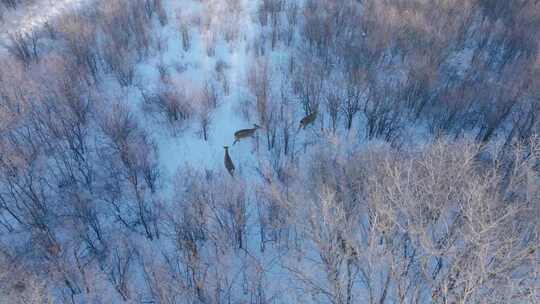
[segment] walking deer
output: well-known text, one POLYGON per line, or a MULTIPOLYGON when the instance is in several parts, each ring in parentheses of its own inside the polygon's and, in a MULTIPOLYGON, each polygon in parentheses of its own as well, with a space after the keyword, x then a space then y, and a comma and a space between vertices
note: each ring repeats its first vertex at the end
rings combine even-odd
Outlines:
POLYGON ((233 178, 234 176, 235 167, 232 161, 228 152, 228 146, 224 146, 225 151, 224 162, 226 168, 229 173, 233 178))
POLYGON ((299 129, 304 129, 315 121, 317 117, 317 111, 315 111, 301 119, 299 129))
POLYGON ((254 124, 254 128, 248 129, 243 129, 236 132, 234 134, 235 139, 233 145, 235 144, 242 139, 249 137, 252 137, 257 130, 257 129, 262 128, 256 124, 254 124))

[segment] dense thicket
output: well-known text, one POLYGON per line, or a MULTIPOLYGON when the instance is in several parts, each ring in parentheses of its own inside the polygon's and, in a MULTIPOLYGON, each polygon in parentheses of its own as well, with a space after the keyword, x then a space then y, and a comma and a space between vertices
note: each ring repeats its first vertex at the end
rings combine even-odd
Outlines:
MULTIPOLYGON (((299 26, 302 37, 307 43, 294 58, 299 68, 297 74, 293 71, 290 79, 299 80, 299 97, 305 107, 325 109, 334 122, 341 120, 349 130, 353 122, 359 121, 367 138, 400 139, 403 129, 412 124, 425 127, 433 134, 448 134, 455 135, 472 134, 480 141, 486 142, 495 137, 510 142, 514 139, 525 139, 538 131, 539 97, 539 44, 540 10, 537 1, 482 1, 466 0, 444 1, 363 1, 361 5, 356 1, 326 1, 308 0, 300 13, 304 18, 299 26), (311 88, 304 77, 316 77, 317 87, 311 88), (301 67, 315 65, 321 67, 314 71, 302 71, 301 67), (341 85, 336 91, 334 76, 341 85), (333 102, 335 94, 341 102, 333 102), (318 90, 324 93, 313 94, 318 90), (313 96, 306 96, 309 91, 313 96)), ((271 0, 267 3, 285 3, 271 0)))
MULTIPOLYGON (((328 303, 536 303, 539 291, 540 143, 540 2, 532 0, 384 0, 345 1, 315 0, 260 0, 252 13, 241 0, 199 1, 201 16, 166 11, 166 0, 97 0, 96 5, 63 17, 34 32, 10 33, 0 65, 0 303, 328 303), (211 138, 213 113, 238 82, 246 87, 238 112, 261 125, 256 174, 231 178, 222 170, 204 170, 195 164, 179 168, 175 176, 166 176, 150 126, 172 131, 171 136, 181 136, 192 124, 204 142, 211 138), (209 58, 216 58, 223 49, 243 46, 251 57, 245 69, 246 78, 230 79, 231 63, 221 58, 199 84, 174 76, 186 67, 164 63, 167 44, 159 29, 174 22, 176 42, 186 54, 200 42, 209 58), (159 83, 153 86, 139 79, 138 66, 155 57, 159 83), (318 112, 314 126, 300 132, 297 123, 304 115, 318 112), (241 14, 248 14, 255 30, 249 37, 237 22, 241 14)), ((17 1, 1 2, 14 7, 17 1)))

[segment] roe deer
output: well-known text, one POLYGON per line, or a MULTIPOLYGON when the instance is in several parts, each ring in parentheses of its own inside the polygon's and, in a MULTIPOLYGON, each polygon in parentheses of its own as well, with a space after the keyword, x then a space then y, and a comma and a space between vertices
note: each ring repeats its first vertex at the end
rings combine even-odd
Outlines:
POLYGON ((229 155, 228 150, 229 147, 228 146, 224 146, 225 151, 224 162, 226 168, 231 176, 234 177, 235 166, 234 165, 229 155))
POLYGON ((317 111, 312 112, 312 113, 301 119, 299 129, 304 129, 309 125, 313 123, 317 117, 317 111))
POLYGON ((256 124, 254 124, 254 128, 248 129, 243 129, 238 131, 234 133, 235 140, 233 144, 234 145, 235 144, 242 139, 253 136, 257 129, 262 128, 256 124))

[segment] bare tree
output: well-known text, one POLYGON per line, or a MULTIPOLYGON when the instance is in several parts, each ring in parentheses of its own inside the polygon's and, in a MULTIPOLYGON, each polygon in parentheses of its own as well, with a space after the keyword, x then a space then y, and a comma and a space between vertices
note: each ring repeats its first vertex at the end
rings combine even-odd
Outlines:
POLYGON ((156 93, 146 93, 143 89, 141 92, 143 99, 143 110, 157 117, 159 121, 163 121, 169 125, 174 134, 176 134, 184 129, 187 120, 192 117, 194 110, 189 98, 186 94, 186 90, 182 88, 178 89, 174 88, 172 83, 166 81, 161 88, 160 87, 156 93))
POLYGON ((115 199, 110 202, 118 212, 117 217, 128 227, 142 226, 146 237, 152 239, 158 236, 158 231, 155 231, 153 206, 154 200, 153 195, 157 188, 157 180, 159 176, 155 146, 146 133, 140 128, 127 108, 117 104, 104 118, 101 124, 103 131, 109 139, 113 152, 111 162, 111 176, 123 176, 123 178, 112 181, 122 187, 123 183, 127 186, 126 190, 122 189, 119 191, 128 191, 127 195, 131 203, 127 206, 119 205, 115 199), (134 219, 130 219, 131 215, 136 215, 134 219))
POLYGON ((197 105, 196 115, 199 122, 200 128, 200 133, 205 141, 208 141, 209 133, 211 125, 212 117, 212 113, 214 109, 214 103, 216 103, 213 96, 211 92, 207 91, 209 89, 206 89, 202 92, 201 92, 197 98, 198 102, 197 105))
POLYGON ((28 66, 33 62, 36 62, 39 58, 38 47, 38 43, 39 37, 37 32, 31 31, 33 32, 27 33, 18 32, 9 34, 9 41, 6 47, 9 52, 17 59, 23 63, 28 66))
POLYGON ((128 301, 131 297, 130 292, 128 285, 128 281, 131 273, 130 268, 134 262, 135 254, 134 250, 127 245, 128 248, 123 249, 117 248, 112 255, 111 268, 109 272, 109 279, 118 293, 119 293, 124 301, 128 301))
POLYGON ((100 78, 99 73, 100 62, 101 58, 99 52, 99 48, 97 44, 97 28, 92 22, 85 18, 81 18, 76 15, 69 15, 64 17, 59 21, 60 25, 60 34, 64 39, 70 52, 69 55, 73 56, 75 62, 78 67, 80 67, 82 75, 91 75, 94 81, 98 82, 100 78))
POLYGON ((264 59, 260 59, 259 61, 253 63, 248 76, 248 85, 251 92, 255 99, 254 108, 258 122, 265 131, 267 147, 268 151, 276 145, 277 131, 276 125, 277 121, 278 106, 272 95, 272 67, 268 61, 264 59))
POLYGON ((325 105, 326 103, 326 110, 327 110, 331 120, 332 129, 333 133, 336 133, 337 125, 339 117, 340 109, 340 100, 341 96, 340 96, 334 92, 329 92, 327 95, 325 105))

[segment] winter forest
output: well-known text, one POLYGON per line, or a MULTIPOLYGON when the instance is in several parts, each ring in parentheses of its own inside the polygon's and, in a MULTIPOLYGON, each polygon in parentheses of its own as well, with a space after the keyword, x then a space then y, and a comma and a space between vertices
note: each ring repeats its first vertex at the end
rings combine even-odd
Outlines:
POLYGON ((153 304, 249 304, 540 303, 540 0, 0 0, 0 304, 87 304, 130 303, 153 304))

